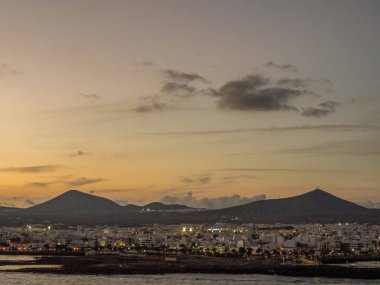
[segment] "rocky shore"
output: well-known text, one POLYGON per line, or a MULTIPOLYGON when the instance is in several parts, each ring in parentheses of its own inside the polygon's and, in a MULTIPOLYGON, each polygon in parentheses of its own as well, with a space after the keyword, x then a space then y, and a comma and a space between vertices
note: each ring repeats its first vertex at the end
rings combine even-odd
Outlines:
POLYGON ((380 268, 362 268, 346 266, 332 265, 285 265, 275 261, 253 260, 239 258, 192 256, 166 257, 164 256, 78 256, 72 257, 52 256, 39 257, 32 261, 2 261, 0 264, 0 270, 2 265, 20 265, 19 269, 5 270, 9 271, 43 273, 70 274, 159 274, 182 273, 217 273, 240 274, 263 274, 291 276, 314 277, 348 278, 357 279, 380 279, 380 268), (44 268, 43 265, 61 265, 56 268, 44 268), (23 268, 22 265, 34 265, 34 268, 23 268), (41 265, 40 269, 37 265, 41 265))

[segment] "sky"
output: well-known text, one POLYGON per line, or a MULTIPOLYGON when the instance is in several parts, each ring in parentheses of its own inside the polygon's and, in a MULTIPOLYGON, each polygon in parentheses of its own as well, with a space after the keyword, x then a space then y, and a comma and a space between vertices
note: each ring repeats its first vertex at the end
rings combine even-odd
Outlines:
POLYGON ((53 0, 0 0, 0 205, 26 207, 44 201, 73 188, 106 197, 123 204, 131 203, 142 204, 154 201, 172 202, 211 203, 213 207, 222 207, 263 198, 276 198, 297 195, 319 187, 337 196, 357 202, 369 201, 376 203, 380 201, 380 93, 380 2, 367 0, 317 1, 291 0, 229 0, 158 0, 57 1, 53 0))

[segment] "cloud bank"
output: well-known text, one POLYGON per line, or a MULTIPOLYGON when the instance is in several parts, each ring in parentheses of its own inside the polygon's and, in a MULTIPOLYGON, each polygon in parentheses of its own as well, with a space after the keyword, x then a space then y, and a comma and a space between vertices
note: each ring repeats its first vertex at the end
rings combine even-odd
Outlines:
POLYGON ((380 202, 377 202, 367 201, 365 202, 360 202, 356 203, 364 207, 371 209, 380 209, 380 202))

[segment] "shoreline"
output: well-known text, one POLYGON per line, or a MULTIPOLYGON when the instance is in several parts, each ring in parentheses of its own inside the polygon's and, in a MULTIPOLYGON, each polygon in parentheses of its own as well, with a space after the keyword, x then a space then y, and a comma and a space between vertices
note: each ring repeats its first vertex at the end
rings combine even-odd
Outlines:
POLYGON ((0 272, 16 272, 46 274, 95 275, 157 275, 178 273, 243 274, 254 274, 275 275, 299 277, 317 277, 338 278, 361 279, 380 279, 380 268, 364 268, 345 266, 320 264, 322 265, 285 265, 274 261, 256 260, 250 260, 238 258, 227 258, 196 256, 184 256, 168 259, 162 256, 91 256, 43 256, 31 261, 2 261, 0 264, 0 272), (6 270, 1 270, 2 265, 20 266, 20 269, 6 270), (50 268, 44 268, 44 265, 60 265, 60 267, 50 268), (40 268, 21 268, 28 265, 41 266, 40 268))

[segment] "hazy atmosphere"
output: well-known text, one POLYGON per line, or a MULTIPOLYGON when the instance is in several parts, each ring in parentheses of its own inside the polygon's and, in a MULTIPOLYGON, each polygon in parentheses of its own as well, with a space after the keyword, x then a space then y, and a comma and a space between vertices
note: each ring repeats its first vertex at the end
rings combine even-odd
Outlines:
POLYGON ((69 1, 4 1, 0 0, 0 157, 0 201, 2 206, 28 207, 44 201, 72 188, 109 198, 121 204, 134 203, 141 205, 150 202, 181 203, 196 207, 220 208, 260 199, 284 197, 300 194, 318 187, 342 198, 357 202, 371 201, 374 208, 380 200, 380 77, 380 1, 355 0, 327 1, 270 1, 206 1, 154 1, 69 1))

